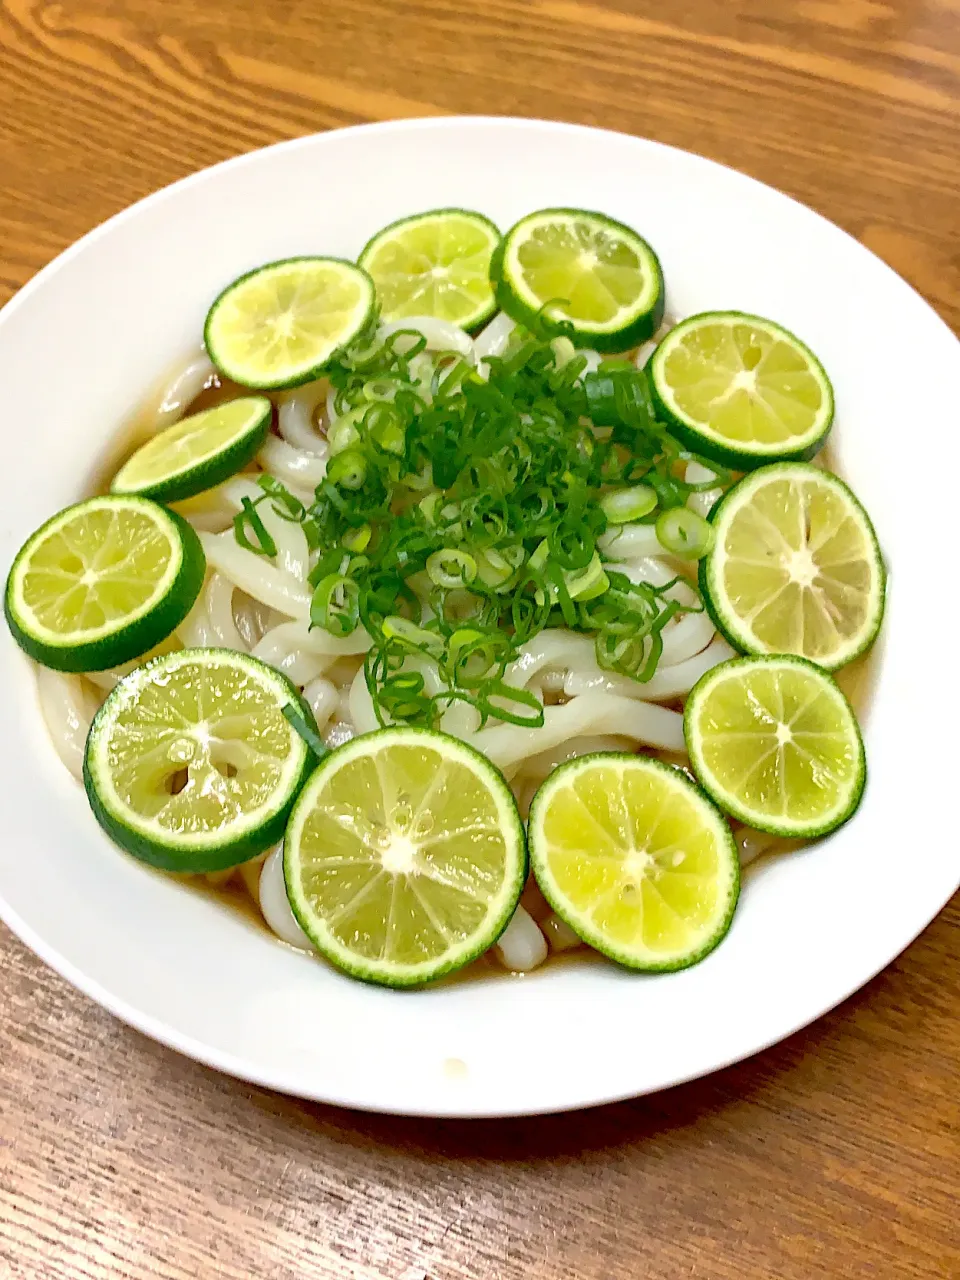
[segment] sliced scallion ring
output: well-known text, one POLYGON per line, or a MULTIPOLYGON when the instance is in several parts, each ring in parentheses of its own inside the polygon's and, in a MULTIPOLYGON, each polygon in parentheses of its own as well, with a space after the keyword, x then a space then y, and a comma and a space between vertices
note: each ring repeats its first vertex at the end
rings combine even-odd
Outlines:
POLYGON ((429 555, 426 564, 427 573, 434 585, 449 589, 466 586, 477 577, 478 567, 476 559, 468 553, 452 548, 446 548, 429 555))
POLYGON ((710 551, 714 540, 714 530, 707 520, 686 507, 674 507, 664 512, 658 517, 655 528, 658 539, 665 550, 684 559, 699 560, 710 551))
POLYGON ((600 506, 610 524, 622 524, 636 521, 651 513, 657 505, 657 494, 650 485, 638 484, 630 487, 609 492, 600 500, 600 506))

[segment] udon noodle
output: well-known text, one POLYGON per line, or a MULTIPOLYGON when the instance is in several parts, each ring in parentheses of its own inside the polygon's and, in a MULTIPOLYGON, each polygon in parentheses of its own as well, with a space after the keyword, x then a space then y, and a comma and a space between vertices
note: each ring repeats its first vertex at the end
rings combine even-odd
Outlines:
MULTIPOLYGON (((205 586, 192 611, 162 649, 181 646, 224 646, 250 653, 283 671, 302 691, 326 743, 332 747, 379 726, 362 669, 370 638, 361 628, 341 639, 309 624, 312 589, 306 580, 320 553, 310 551, 303 529, 263 504, 260 515, 277 548, 275 556, 256 555, 238 544, 231 528, 245 498, 263 497, 256 474, 270 474, 307 505, 326 472, 329 434, 336 425, 335 399, 326 380, 275 394, 277 433, 269 436, 252 468, 208 493, 176 505, 200 534, 208 565, 205 586)), ((559 628, 544 630, 523 646, 504 676, 507 684, 534 694, 545 706, 541 728, 490 721, 481 727, 475 707, 455 701, 443 715, 439 726, 481 750, 509 778, 524 816, 538 784, 557 764, 595 751, 643 750, 682 764, 685 760, 680 703, 703 673, 733 654, 704 611, 678 613, 663 629, 663 653, 655 674, 646 684, 599 668, 591 637, 559 628)), ((80 778, 86 732, 99 704, 128 668, 74 677, 43 668, 38 673, 41 707, 54 744, 66 768, 80 778)), ((129 448, 187 414, 244 392, 221 382, 206 354, 193 352, 172 373, 168 382, 138 416, 129 448)), ((505 967, 522 972, 538 966, 549 953, 582 945, 575 934, 551 912, 531 881, 512 921, 495 948, 505 967)), ((632 525, 612 530, 600 539, 604 553, 630 580, 663 586, 680 577, 670 592, 682 604, 697 605, 696 595, 683 579, 685 565, 664 552, 651 525, 632 525)), ((286 944, 311 950, 286 901, 279 850, 216 877, 218 886, 231 877, 246 887, 270 929, 286 944)), ((382 338, 400 329, 420 329, 430 351, 456 352, 485 375, 487 358, 503 354, 515 325, 501 313, 473 340, 463 330, 434 319, 415 319, 381 327, 382 338)), ((774 838, 743 830, 738 836, 744 863, 773 846, 774 838)), ((720 490, 693 492, 688 505, 705 515, 720 490)), ((689 462, 686 480, 700 484, 712 478, 705 466, 689 462)), ((437 673, 425 662, 422 671, 428 690, 437 673)), ((642 365, 654 344, 646 344, 635 357, 642 365)), ((588 367, 595 368, 601 358, 590 351, 588 367)))

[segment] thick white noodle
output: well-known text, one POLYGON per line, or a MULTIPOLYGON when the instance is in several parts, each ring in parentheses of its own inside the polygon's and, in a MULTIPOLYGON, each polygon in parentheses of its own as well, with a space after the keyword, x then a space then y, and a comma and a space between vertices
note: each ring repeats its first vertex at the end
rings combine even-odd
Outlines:
POLYGON ((578 948, 584 945, 583 941, 565 921, 553 912, 541 923, 540 927, 546 938, 550 951, 556 953, 578 948))
POLYGON ((450 705, 441 718, 439 727, 443 732, 465 740, 478 731, 480 722, 479 712, 471 705, 462 701, 455 701, 450 705))
POLYGON ((111 691, 127 672, 124 668, 113 668, 100 671, 84 673, 84 678, 97 689, 101 690, 105 693, 111 691))
POLYGON ((237 869, 240 878, 254 902, 259 906, 260 901, 259 892, 259 884, 262 867, 268 856, 269 852, 241 864, 237 869))
POLYGON ((312 492, 326 475, 326 458, 294 447, 285 440, 272 435, 266 440, 258 455, 258 461, 263 469, 284 483, 296 487, 299 491, 312 492))
POLYGON ((500 356, 507 347, 511 335, 516 327, 516 323, 503 311, 497 313, 473 340, 474 350, 479 361, 490 356, 500 356))
MULTIPOLYGON (((667 667, 683 662, 702 651, 710 642, 716 632, 707 611, 701 607, 700 611, 681 614, 666 624, 662 631, 663 649, 660 666, 667 667)), ((677 574, 659 557, 644 557, 618 564, 618 570, 634 582, 645 582, 664 587, 677 574)), ((698 601, 695 592, 686 582, 680 582, 666 593, 667 598, 675 599, 686 605, 696 605, 698 601)))
POLYGON ((489 377, 489 366, 486 362, 488 357, 497 357, 502 356, 508 345, 510 337, 516 327, 514 321, 503 312, 499 312, 476 337, 473 342, 475 355, 478 362, 477 369, 478 375, 485 379, 489 377))
POLYGON ((177 636, 184 647, 205 647, 216 646, 217 640, 206 611, 205 602, 205 592, 201 592, 193 608, 184 621, 177 629, 177 636))
POLYGON ((584 369, 584 373, 591 373, 597 370, 603 358, 600 353, 592 349, 578 349, 577 354, 579 356, 586 357, 586 364, 584 369))
POLYGON ((198 531, 220 532, 229 527, 235 514, 233 506, 228 502, 224 492, 224 486, 219 486, 193 497, 170 505, 198 531))
MULTIPOLYGON (((522 647, 519 656, 505 671, 505 681, 515 687, 528 687, 539 676, 543 688, 543 673, 559 669, 565 673, 563 690, 569 695, 598 691, 616 692, 641 701, 653 701, 676 696, 692 687, 698 674, 684 690, 683 686, 697 668, 685 669, 673 677, 666 676, 669 669, 687 662, 709 647, 715 633, 713 624, 708 615, 704 612, 683 614, 666 625, 663 632, 663 652, 658 670, 649 683, 644 685, 601 671, 597 663, 593 638, 561 629, 546 629, 522 647)), ((693 593, 684 583, 675 589, 686 604, 694 601, 693 593)), ((699 675, 723 659, 712 654, 709 659, 705 657, 699 675)), ((652 577, 655 570, 647 569, 652 577)))
POLYGON ((636 367, 641 369, 645 367, 657 346, 657 342, 653 340, 649 340, 641 345, 638 349, 635 358, 635 363, 636 367))
POLYGON ((306 684, 303 690, 303 696, 313 713, 319 730, 323 730, 339 707, 340 693, 336 686, 329 680, 321 675, 306 684))
POLYGON ((631 741, 627 738, 610 735, 587 735, 574 738, 552 749, 530 757, 523 763, 522 776, 524 781, 529 780, 539 784, 559 765, 582 756, 597 753, 624 752, 631 749, 631 741))
POLYGON ((448 322, 430 316, 415 316, 383 324, 378 331, 378 338, 383 340, 400 331, 414 329, 422 333, 426 340, 427 349, 438 351, 453 351, 470 360, 474 360, 474 345, 472 340, 464 330, 448 322))
POLYGON ((154 417, 154 431, 158 432, 178 421, 190 405, 211 382, 217 376, 215 368, 205 351, 191 355, 160 394, 154 417))
POLYGON ((59 672, 43 667, 37 667, 37 683, 41 709, 51 741, 62 762, 77 779, 82 779, 82 769, 86 739, 95 710, 93 696, 88 694, 79 676, 59 672))
POLYGON ((496 952, 500 960, 506 968, 514 972, 527 972, 533 970, 546 960, 548 953, 547 943, 538 925, 522 906, 518 906, 511 920, 495 945, 496 952))
MULTIPOLYGON (((458 700, 448 706, 441 718, 439 726, 442 731, 459 738, 465 739, 479 730, 480 716, 476 708, 465 702, 458 700)), ((423 677, 425 692, 434 697, 443 691, 446 687, 435 664, 427 660, 413 656, 404 665, 404 670, 415 671, 423 677)))
POLYGON ((328 664, 326 659, 303 650, 295 650, 272 664, 292 681, 296 685, 302 687, 313 681, 323 674, 328 664))
MULTIPOLYGON (((116 667, 103 670, 83 673, 83 681, 99 690, 108 692, 114 688, 119 681, 143 663, 148 657, 152 656, 151 651, 116 667)), ((175 639, 164 646, 163 651, 168 648, 173 649, 177 647, 175 639)))
POLYGON ((253 651, 254 656, 267 663, 274 664, 287 654, 298 650, 302 650, 326 659, 326 668, 340 659, 365 653, 371 642, 366 632, 360 628, 345 637, 336 637, 320 627, 310 629, 308 620, 304 619, 293 622, 284 622, 266 632, 253 651))
MULTIPOLYGON (((230 518, 241 509, 243 497, 247 497, 255 504, 264 498, 264 492, 253 475, 246 473, 234 477, 222 485, 220 491, 224 504, 230 511, 230 518)), ((314 488, 301 487, 291 481, 281 481, 292 495, 300 500, 306 507, 314 501, 314 488)))
POLYGON ((570 697, 596 692, 612 693, 642 701, 668 700, 686 695, 701 676, 718 664, 735 656, 734 651, 721 636, 716 637, 700 652, 682 662, 666 667, 661 665, 650 680, 644 683, 600 669, 595 661, 570 668, 565 675, 563 692, 570 697))
MULTIPOLYGON (((692 493, 687 500, 687 507, 705 519, 715 503, 722 493, 722 489, 718 486, 708 490, 692 493)), ((695 484, 703 483, 715 478, 716 473, 698 462, 692 461, 687 464, 685 475, 686 483, 695 484)))
POLYGON ((223 502, 235 513, 241 510, 244 497, 253 502, 257 502, 264 497, 264 492, 252 474, 239 474, 224 482, 220 490, 223 502))
POLYGON ((685 662, 701 652, 709 645, 715 634, 715 630, 712 620, 704 608, 699 611, 683 614, 667 623, 662 632, 663 648, 659 669, 666 669, 685 662))
POLYGON ((291 391, 279 399, 278 427, 281 437, 291 446, 305 452, 323 457, 327 457, 328 447, 326 439, 317 429, 315 422, 316 410, 320 404, 325 404, 330 388, 327 379, 322 379, 291 391))
POLYGON ((533 681, 540 692, 542 700, 547 701, 546 695, 558 695, 564 693, 564 672, 547 668, 536 675, 533 681))
POLYGON ((619 561, 628 561, 643 557, 654 557, 664 555, 664 550, 657 537, 654 525, 632 524, 609 530, 600 536, 597 544, 607 555, 619 561))
POLYGON ((300 523, 285 518, 276 511, 271 501, 260 503, 258 510, 261 520, 277 546, 276 567, 292 576, 300 582, 305 582, 309 571, 310 555, 305 533, 300 523))
POLYGON ((580 696, 561 706, 547 706, 544 710, 544 725, 536 729, 505 724, 485 728, 468 739, 469 744, 480 751, 509 776, 530 756, 550 750, 571 739, 582 735, 611 734, 628 738, 632 741, 679 752, 684 750, 682 715, 653 703, 646 703, 612 694, 597 693, 580 696))
POLYGON ((322 738, 329 749, 333 750, 351 740, 357 736, 357 732, 350 721, 338 719, 330 723, 322 738))
MULTIPOLYGON (((657 586, 664 586, 677 576, 676 571, 660 555, 634 557, 618 562, 617 571, 622 573, 634 583, 647 583, 657 586)), ((686 598, 681 597, 686 604, 695 602, 694 593, 687 587, 686 598)))
MULTIPOLYGON (((297 685, 304 686, 315 680, 326 672, 341 654, 331 651, 320 639, 315 645, 304 642, 303 635, 307 626, 305 622, 301 624, 282 623, 264 634, 251 651, 254 656, 283 672, 297 685)), ((338 643, 336 639, 319 628, 308 635, 322 637, 334 644, 338 643)))
POLYGON ((303 931, 293 914, 287 897, 283 873, 282 846, 271 852, 264 862, 259 879, 258 895, 259 905, 265 921, 278 938, 301 951, 314 952, 315 948, 303 931))
POLYGON ((204 595, 204 601, 207 618, 216 638, 216 645, 248 653, 248 647, 236 624, 233 605, 236 588, 234 581, 215 571, 209 578, 204 595))
POLYGON ((545 669, 566 669, 594 661, 594 641, 587 636, 558 628, 551 628, 543 631, 522 646, 517 659, 507 667, 504 678, 506 683, 518 688, 525 688, 545 669))
POLYGON ((238 591, 233 600, 233 613, 237 628, 248 650, 252 650, 266 632, 285 620, 284 616, 249 596, 244 592, 238 591))
POLYGON ((380 727, 366 682, 364 671, 362 667, 357 673, 351 684, 348 699, 349 722, 358 735, 374 731, 380 727))
POLYGON ((256 554, 238 545, 232 533, 211 534, 201 532, 199 535, 210 567, 219 571, 253 598, 287 616, 294 618, 308 618, 310 613, 311 593, 305 585, 291 574, 272 565, 256 554))
POLYGON ((337 389, 331 385, 327 393, 325 408, 325 419, 328 431, 340 416, 336 408, 337 389))

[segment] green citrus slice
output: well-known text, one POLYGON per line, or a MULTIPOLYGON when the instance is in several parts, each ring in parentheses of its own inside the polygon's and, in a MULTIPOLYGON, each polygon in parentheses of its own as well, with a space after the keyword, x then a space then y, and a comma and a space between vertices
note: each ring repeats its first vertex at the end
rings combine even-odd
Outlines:
POLYGON ((285 877, 291 907, 305 933, 329 960, 358 979, 395 987, 419 985, 461 967, 493 945, 510 920, 522 890, 526 866, 523 829, 511 791, 499 772, 483 757, 457 740, 428 730, 393 728, 359 737, 330 754, 320 764, 293 810, 284 845, 285 877))
POLYGON ((846 485, 830 473, 805 463, 772 464, 749 474, 724 496, 711 516, 715 535, 713 547, 700 567, 701 588, 717 626, 735 647, 747 653, 794 653, 833 671, 863 653, 877 635, 884 609, 885 572, 876 536, 866 512, 846 485))
POLYGON ((402 219, 386 227, 370 240, 359 257, 359 264, 371 275, 377 289, 384 321, 394 321, 409 317, 431 316, 472 330, 491 316, 496 306, 493 288, 490 282, 490 260, 500 240, 499 230, 489 219, 478 213, 456 209, 441 209, 402 219))
POLYGON ((291 806, 314 762, 313 755, 282 712, 291 703, 311 727, 314 721, 293 686, 282 674, 245 654, 224 649, 184 649, 153 659, 124 678, 108 696, 94 720, 86 745, 84 780, 91 806, 99 822, 117 843, 143 861, 176 872, 210 872, 238 865, 281 840, 291 806))
POLYGON ((259 451, 269 430, 272 412, 271 402, 266 397, 243 397, 187 417, 161 432, 138 449, 117 472, 111 484, 111 492, 135 494, 163 502, 178 502, 213 488, 241 470, 259 451))
POLYGON ((752 827, 788 837, 812 837, 834 830, 851 816, 860 802, 866 779, 865 752, 856 719, 844 695, 829 675, 805 659, 783 655, 734 659, 719 665, 702 677, 686 700, 684 730, 690 762, 702 786, 723 810, 752 827))
POLYGON ((820 362, 806 345, 783 327, 760 317, 737 312, 708 312, 691 317, 672 328, 659 343, 647 366, 657 407, 677 435, 698 453, 743 471, 768 461, 811 458, 822 445, 832 424, 834 408, 833 390, 820 362))
POLYGON ((186 618, 203 585, 206 559, 196 533, 181 517, 148 500, 132 496, 95 497, 65 509, 37 530, 19 551, 7 580, 4 612, 15 639, 30 656, 46 666, 72 672, 103 670, 139 657, 167 637, 186 618))
POLYGON ((661 324, 664 306, 664 285, 660 264, 652 248, 632 228, 598 213, 569 209, 545 209, 520 220, 505 236, 490 265, 500 307, 516 321, 530 324, 545 306, 551 317, 569 321, 581 344, 603 351, 623 351, 649 338, 661 324))
POLYGON ((215 299, 205 321, 204 338, 209 357, 224 375, 244 386, 264 390, 294 387, 315 379, 337 354, 369 328, 377 311, 374 285, 367 273, 351 263, 333 258, 303 257, 283 260, 257 268, 234 281, 215 299))
POLYGON ((652 759, 633 755, 608 754, 583 757, 557 768, 545 781, 532 802, 528 830, 532 865, 539 887, 556 912, 590 945, 625 966, 640 970, 672 970, 691 966, 711 951, 728 931, 739 894, 739 861, 729 826, 717 809, 680 771, 652 759))

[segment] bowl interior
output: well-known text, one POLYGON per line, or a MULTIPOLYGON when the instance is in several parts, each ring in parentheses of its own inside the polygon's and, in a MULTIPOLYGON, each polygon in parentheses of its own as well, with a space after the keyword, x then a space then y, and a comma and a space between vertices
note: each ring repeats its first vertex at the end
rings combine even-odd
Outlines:
POLYGON ((957 711, 957 682, 930 680, 936 658, 918 615, 942 594, 943 569, 928 549, 950 545, 949 504, 924 501, 922 519, 907 484, 920 431, 937 470, 956 475, 960 449, 944 414, 960 375, 960 346, 931 310, 892 272, 838 229, 775 191, 697 157, 620 135, 542 122, 448 119, 365 127, 299 140, 234 160, 162 191, 98 229, 52 264, 0 314, 0 382, 5 392, 3 428, 9 483, 0 512, 0 552, 6 565, 29 530, 80 494, 130 411, 172 362, 198 342, 208 302, 226 282, 257 263, 306 251, 353 257, 377 228, 410 212, 451 205, 482 210, 504 226, 538 206, 567 205, 600 209, 637 227, 662 257, 671 313, 731 307, 769 315, 801 335, 821 357, 838 393, 834 457, 874 517, 891 572, 881 671, 866 734, 871 781, 859 816, 833 838, 749 874, 731 935, 705 963, 681 974, 643 979, 599 963, 561 963, 523 979, 465 981, 400 995, 361 986, 277 944, 238 915, 132 861, 110 846, 45 738, 31 670, 4 632, 0 657, 6 714, 0 727, 6 822, 0 849, 0 915, 70 981, 145 1032, 225 1070, 288 1092, 370 1109, 431 1114, 509 1114, 564 1108, 645 1092, 709 1071, 781 1038, 838 1002, 890 960, 936 913, 960 880, 947 803, 948 732, 957 711))

